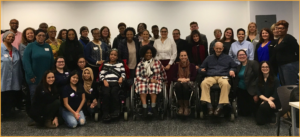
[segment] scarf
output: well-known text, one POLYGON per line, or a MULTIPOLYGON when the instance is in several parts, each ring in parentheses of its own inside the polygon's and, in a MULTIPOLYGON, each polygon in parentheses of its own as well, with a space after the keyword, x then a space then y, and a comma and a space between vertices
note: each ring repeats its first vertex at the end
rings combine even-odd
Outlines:
POLYGON ((184 63, 181 61, 179 62, 178 69, 178 78, 189 78, 190 74, 190 63, 188 60, 184 63))
POLYGON ((87 45, 90 41, 88 37, 85 37, 81 36, 80 39, 87 45))
MULTIPOLYGON (((93 72, 91 68, 90 67, 86 67, 83 71, 82 74, 84 85, 83 83, 84 91, 85 89, 86 93, 91 94, 90 89, 91 91, 91 88, 94 78, 93 72), (84 76, 84 73, 87 69, 89 71, 91 76, 89 80, 85 80, 83 74, 84 76)), ((95 90, 94 88, 93 90, 95 90)))
POLYGON ((153 61, 154 63, 153 59, 154 58, 151 59, 147 61, 145 60, 143 63, 143 65, 146 70, 146 74, 145 75, 149 77, 154 73, 151 71, 151 66, 153 66, 153 61))

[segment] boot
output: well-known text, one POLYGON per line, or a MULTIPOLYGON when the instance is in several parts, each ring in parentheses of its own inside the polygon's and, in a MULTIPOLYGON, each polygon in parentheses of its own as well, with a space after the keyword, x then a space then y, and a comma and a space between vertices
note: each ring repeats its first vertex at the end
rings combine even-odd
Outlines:
POLYGON ((187 116, 190 114, 189 104, 189 100, 185 100, 183 101, 184 105, 184 115, 187 116))
POLYGON ((56 128, 56 127, 53 123, 52 125, 52 121, 50 119, 45 121, 45 126, 48 128, 56 128))
POLYGON ((148 109, 147 108, 143 108, 143 114, 142 112, 143 116, 142 114, 143 118, 146 118, 148 114, 148 109))
POLYGON ((178 113, 179 115, 183 115, 184 109, 184 105, 183 100, 178 100, 178 103, 180 107, 179 108, 178 113))

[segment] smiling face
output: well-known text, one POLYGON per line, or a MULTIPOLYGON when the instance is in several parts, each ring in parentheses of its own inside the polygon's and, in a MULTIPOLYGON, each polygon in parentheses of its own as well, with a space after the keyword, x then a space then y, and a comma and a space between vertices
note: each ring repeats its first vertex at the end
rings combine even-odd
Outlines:
POLYGON ((223 48, 223 43, 219 42, 216 42, 214 48, 214 49, 216 56, 218 56, 222 54, 224 47, 223 48))
POLYGON ((48 73, 46 77, 46 83, 47 81, 48 85, 52 85, 54 83, 55 79, 54 74, 52 73, 48 73))
POLYGON ((101 33, 103 34, 101 35, 105 38, 109 36, 108 35, 109 32, 107 28, 104 28, 101 33))
POLYGON ((88 30, 83 30, 81 33, 82 36, 84 37, 88 37, 88 32, 89 34, 88 30))
POLYGON ((110 60, 110 61, 114 62, 117 61, 118 57, 118 55, 117 51, 113 50, 115 51, 112 51, 110 54, 110 58, 109 56, 110 60))
POLYGON ((59 69, 63 69, 65 66, 65 62, 64 58, 58 58, 56 64, 56 68, 59 69))
POLYGON ((12 30, 16 31, 18 29, 19 25, 19 24, 18 20, 12 19, 14 20, 11 20, 9 24, 11 29, 12 30))
POLYGON ((76 85, 78 81, 78 77, 79 78, 77 74, 73 75, 70 79, 70 83, 73 85, 76 85))
POLYGON ((143 23, 139 24, 138 28, 138 32, 141 33, 145 30, 145 28, 143 24, 141 24, 143 23))
POLYGON ((252 25, 251 23, 248 27, 250 33, 254 33, 256 30, 256 25, 252 23, 252 25))
POLYGON ((180 54, 179 58, 181 62, 186 62, 188 59, 187 53, 185 51, 181 51, 180 54))
POLYGON ((261 70, 263 74, 269 74, 270 71, 269 66, 267 63, 263 63, 261 67, 261 70))
POLYGON ((13 43, 14 39, 15 41, 15 36, 11 33, 9 34, 8 34, 6 38, 5 37, 4 42, 8 43, 9 44, 13 43))
POLYGON ((39 32, 36 36, 36 41, 39 43, 43 43, 44 42, 46 38, 46 34, 43 32, 39 32))
POLYGON ((33 30, 29 29, 28 30, 27 29, 25 33, 26 35, 26 39, 29 41, 33 41, 34 39, 34 34, 33 30))
POLYGON ((132 41, 133 39, 133 32, 129 30, 129 31, 126 32, 126 37, 128 41, 132 41))
POLYGON ((176 40, 180 39, 180 34, 178 30, 174 30, 173 32, 173 36, 174 40, 176 40))
POLYGON ((262 33, 262 38, 265 40, 269 40, 269 33, 267 31, 263 30, 262 33))
POLYGON ((190 29, 191 31, 196 30, 200 29, 199 28, 197 24, 192 24, 191 26, 190 24, 190 29))
POLYGON ((287 34, 287 29, 282 25, 278 25, 276 28, 278 36, 283 36, 287 34))
POLYGON ((150 40, 149 39, 149 35, 148 31, 145 30, 142 35, 144 41, 150 40))
POLYGON ((146 61, 147 60, 150 60, 152 57, 152 51, 149 49, 148 49, 144 57, 146 61))
POLYGON ((97 30, 93 30, 93 35, 92 33, 94 40, 99 40, 100 38, 100 30, 96 29, 97 30))
POLYGON ((244 41, 245 37, 245 35, 244 31, 240 30, 237 35, 238 36, 238 40, 241 42, 244 41))
POLYGON ((86 62, 84 58, 80 58, 77 63, 77 64, 80 69, 84 69, 86 65, 86 62))
POLYGON ((123 34, 126 28, 124 27, 126 26, 121 26, 117 29, 119 29, 120 34, 123 34))
POLYGON ((232 31, 230 29, 226 31, 225 34, 226 39, 231 39, 232 35, 232 31))
POLYGON ((55 38, 57 33, 56 29, 50 29, 48 33, 49 37, 51 38, 55 38))
POLYGON ((74 40, 75 38, 75 32, 73 31, 69 31, 68 34, 68 39, 70 40, 74 40))
POLYGON ((161 29, 160 33, 162 38, 167 38, 168 33, 167 29, 163 28, 165 29, 161 29))
POLYGON ((194 34, 193 37, 194 42, 199 42, 199 35, 198 34, 194 34))
POLYGON ((84 79, 87 80, 91 79, 91 75, 89 70, 85 70, 83 76, 84 79))
POLYGON ((243 51, 239 51, 237 57, 238 55, 238 60, 241 62, 245 62, 247 60, 247 56, 245 52, 243 51))
POLYGON ((159 31, 158 27, 154 27, 152 30, 153 35, 155 36, 159 35, 159 31))

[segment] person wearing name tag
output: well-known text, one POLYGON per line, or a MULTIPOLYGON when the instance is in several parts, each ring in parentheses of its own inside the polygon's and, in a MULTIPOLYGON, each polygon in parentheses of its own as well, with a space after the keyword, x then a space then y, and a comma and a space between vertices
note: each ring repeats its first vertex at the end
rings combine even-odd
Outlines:
POLYGON ((100 41, 106 43, 107 46, 108 44, 108 48, 111 49, 111 45, 110 38, 111 34, 109 28, 107 26, 103 26, 100 30, 100 41))
POLYGON ((247 35, 247 39, 245 39, 253 44, 253 49, 255 52, 256 48, 256 44, 259 42, 260 38, 259 33, 258 35, 257 27, 256 23, 252 22, 251 21, 248 25, 247 35))
POLYGON ((79 125, 83 126, 86 122, 86 121, 82 108, 84 106, 85 102, 85 93, 84 89, 80 83, 78 81, 78 72, 75 70, 71 72, 68 79, 68 84, 64 87, 63 92, 61 98, 63 98, 63 102, 64 106, 62 109, 62 116, 65 121, 67 126, 70 128, 76 128, 78 124, 79 125))
POLYGON ((28 44, 24 52, 23 59, 22 57, 23 62, 23 66, 25 71, 25 76, 27 84, 28 82, 30 93, 31 99, 32 99, 36 88, 39 82, 40 82, 45 71, 50 70, 52 69, 54 61, 54 59, 52 51, 50 45, 44 42, 46 37, 46 31, 40 29, 36 31, 36 41, 28 44))
POLYGON ((104 121, 109 121, 111 118, 115 118, 119 116, 120 110, 120 101, 119 96, 118 94, 120 90, 120 86, 125 78, 126 75, 124 65, 122 61, 118 60, 118 50, 113 48, 110 52, 109 56, 109 60, 103 63, 102 68, 99 75, 99 81, 103 82, 102 91, 103 100, 102 101, 102 107, 103 115, 102 117, 104 121), (110 114, 110 110, 112 110, 111 112, 110 114))
POLYGON ((94 81, 98 78, 99 70, 100 65, 108 58, 107 51, 108 53, 108 45, 100 40, 100 30, 97 28, 95 28, 91 30, 91 32, 93 36, 93 41, 89 42, 84 49, 84 53, 86 61, 87 61, 87 65, 93 70, 94 74, 94 81))
POLYGON ((92 69, 88 67, 86 67, 83 71, 82 75, 81 73, 83 80, 83 85, 85 93, 86 101, 86 103, 83 109, 85 113, 85 115, 90 116, 92 116, 94 114, 97 107, 98 102, 97 102, 99 95, 99 91, 97 89, 97 84, 94 80, 94 77, 92 69))
POLYGON ((22 88, 22 78, 23 80, 22 66, 21 57, 18 51, 12 44, 15 39, 15 35, 12 31, 8 31, 3 34, 2 39, 3 43, 1 43, 1 104, 1 111, 4 116, 5 117, 10 115, 10 110, 14 107, 15 107, 17 100, 17 96, 22 88))
MULTIPOLYGON (((56 85, 59 95, 61 96, 63 91, 64 86, 66 86, 68 82, 69 72, 66 67, 65 65, 65 61, 64 57, 60 56, 58 56, 55 60, 55 61, 54 65, 55 63, 54 70, 55 80, 54 84, 56 85)), ((62 103, 62 98, 61 101, 62 103)))
POLYGON ((241 28, 237 30, 238 41, 232 43, 231 47, 230 48, 228 56, 229 55, 239 66, 240 62, 237 57, 237 52, 241 49, 245 50, 248 56, 247 56, 249 60, 253 60, 254 59, 254 55, 253 44, 250 42, 245 40, 245 30, 241 28))
POLYGON ((58 55, 58 51, 63 41, 59 39, 55 39, 57 31, 56 32, 56 27, 54 26, 50 26, 47 30, 48 36, 49 34, 49 40, 48 38, 45 42, 49 44, 51 47, 51 49, 53 53, 54 58, 55 60, 58 55))

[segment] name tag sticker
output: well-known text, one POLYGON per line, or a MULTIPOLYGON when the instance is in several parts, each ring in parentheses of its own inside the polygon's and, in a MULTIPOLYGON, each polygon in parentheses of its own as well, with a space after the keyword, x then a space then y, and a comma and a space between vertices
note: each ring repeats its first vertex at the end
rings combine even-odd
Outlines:
POLYGON ((70 96, 73 97, 76 95, 73 93, 71 93, 70 96))
POLYGON ((49 48, 45 48, 45 51, 49 51, 49 48))
POLYGON ((258 42, 260 40, 255 40, 253 41, 258 42))
POLYGON ((98 47, 94 47, 94 50, 98 50, 98 47))
POLYGON ((4 54, 4 57, 8 57, 8 54, 4 54))

